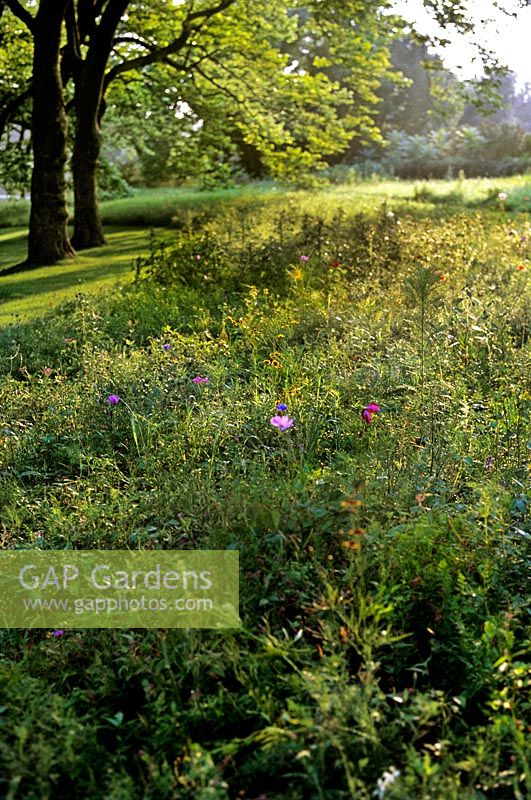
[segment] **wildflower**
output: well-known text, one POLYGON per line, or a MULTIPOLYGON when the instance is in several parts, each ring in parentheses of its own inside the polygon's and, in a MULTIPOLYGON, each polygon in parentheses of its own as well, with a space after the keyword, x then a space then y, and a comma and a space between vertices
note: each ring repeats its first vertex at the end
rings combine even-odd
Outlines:
POLYGON ((521 264, 517 265, 517 270, 521 271, 525 271, 526 270, 526 266, 524 264, 521 264))
POLYGON ((57 638, 59 638, 63 636, 64 634, 64 630, 60 629, 58 629, 53 632, 53 636, 57 638))
POLYGON ((377 784, 377 788, 373 794, 379 798, 379 800, 383 798, 386 791, 398 778, 400 775, 400 771, 393 767, 388 770, 384 771, 383 775, 378 779, 377 784))
POLYGON ((494 457, 492 456, 488 456, 483 465, 485 470, 488 471, 492 469, 494 465, 494 457))
POLYGON ((357 498, 348 498, 340 501, 340 507, 350 512, 359 507, 363 504, 361 500, 357 498))
POLYGON ((293 278, 295 281, 299 281, 303 279, 303 274, 300 268, 298 268, 294 270, 293 274, 293 278))
POLYGON ((440 282, 445 282, 447 279, 447 275, 445 274, 440 270, 436 270, 435 274, 438 276, 440 282))
POLYGON ((395 216, 394 212, 390 211, 387 211, 386 213, 386 217, 390 219, 393 219, 395 216))
POLYGON ((168 351, 170 348, 170 344, 168 343, 164 343, 163 346, 163 350, 168 351))
POLYGON ((48 367, 45 367, 42 371, 42 372, 45 377, 49 377, 51 375, 52 371, 52 369, 48 367))
POLYGON ((107 401, 109 405, 114 406, 118 404, 121 400, 121 398, 117 395, 112 394, 107 397, 107 401))
POLYGON ((301 262, 305 263, 306 262, 309 260, 309 256, 305 255, 301 255, 300 258, 301 262))
POLYGON ((286 416, 275 416, 270 419, 271 425, 278 428, 279 430, 284 431, 292 427, 294 420, 286 416))
POLYGON ((362 417, 367 424, 371 424, 372 420, 373 413, 379 413, 381 409, 377 404, 373 403, 369 403, 362 411, 362 417))
POLYGON ((340 265, 340 263, 336 260, 335 259, 332 263, 332 267, 334 268, 338 268, 340 265))
POLYGON ((199 384, 205 384, 209 382, 209 381, 208 377, 201 376, 197 376, 192 379, 192 383, 199 384))
POLYGON ((278 351, 274 351, 269 354, 269 358, 264 359, 263 363, 268 366, 278 369, 282 368, 282 364, 279 360, 280 354, 278 351))
POLYGON ((502 202, 503 202, 508 199, 506 198, 508 197, 507 193, 503 192, 499 192, 498 195, 498 200, 502 202))
POLYGON ((201 260, 201 256, 200 254, 196 254, 195 256, 195 260, 199 262, 201 260))
POLYGON ((277 404, 276 408, 278 411, 285 412, 287 411, 287 405, 283 403, 279 403, 281 404, 277 404))

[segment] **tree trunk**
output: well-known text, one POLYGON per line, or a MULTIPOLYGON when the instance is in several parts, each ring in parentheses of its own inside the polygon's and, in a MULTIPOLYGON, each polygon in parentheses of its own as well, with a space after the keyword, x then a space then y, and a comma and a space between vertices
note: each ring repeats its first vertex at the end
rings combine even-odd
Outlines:
POLYGON ((41 0, 35 22, 33 68, 33 95, 32 128, 34 163, 31 185, 31 204, 27 266, 36 266, 53 264, 63 258, 76 255, 67 233, 66 185, 64 171, 66 159, 66 136, 67 126, 59 64, 62 20, 68 0, 41 0))
POLYGON ((101 137, 98 118, 98 110, 89 107, 82 98, 77 106, 77 118, 74 148, 72 162, 72 169, 74 184, 74 202, 75 206, 73 244, 75 248, 80 250, 92 247, 98 247, 106 244, 99 210, 97 192, 97 173, 101 142, 101 137))
POLYGON ((100 123, 105 108, 103 99, 105 72, 111 50, 115 32, 122 16, 131 0, 109 0, 101 19, 90 35, 90 44, 84 61, 75 79, 75 104, 77 120, 72 165, 75 203, 73 244, 79 249, 102 246, 105 242, 97 198, 97 174, 101 143, 100 123))

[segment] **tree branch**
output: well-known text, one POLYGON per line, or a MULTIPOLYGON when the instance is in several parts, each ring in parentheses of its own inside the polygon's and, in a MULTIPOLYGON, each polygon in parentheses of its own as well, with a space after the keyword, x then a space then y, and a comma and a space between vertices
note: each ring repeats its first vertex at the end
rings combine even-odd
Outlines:
POLYGON ((31 97, 32 93, 32 88, 30 87, 24 90, 18 95, 7 102, 3 106, 0 110, 0 136, 2 135, 7 124, 10 120, 11 116, 25 101, 31 97))
POLYGON ((154 49, 146 55, 140 56, 121 62, 110 69, 105 78, 105 90, 115 77, 124 72, 141 68, 157 62, 165 61, 167 57, 179 52, 186 44, 191 34, 200 30, 201 26, 194 26, 189 23, 200 19, 203 25, 209 19, 225 10, 234 4, 237 0, 221 0, 218 4, 207 9, 195 11, 191 10, 183 21, 183 28, 176 40, 167 46, 154 49))
POLYGON ((35 19, 25 7, 17 0, 3 0, 3 5, 6 5, 16 17, 22 21, 31 32, 33 32, 35 28, 35 19))

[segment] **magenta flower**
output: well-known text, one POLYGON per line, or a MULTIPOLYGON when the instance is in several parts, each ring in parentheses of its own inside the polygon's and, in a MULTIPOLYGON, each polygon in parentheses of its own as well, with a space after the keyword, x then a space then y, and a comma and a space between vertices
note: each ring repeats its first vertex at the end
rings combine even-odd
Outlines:
POLYGON ((57 638, 59 638, 63 636, 64 634, 64 630, 60 629, 58 629, 53 632, 53 636, 57 638))
POLYGON ((309 260, 309 256, 305 255, 301 255, 300 258, 301 262, 307 262, 309 260))
POLYGON ((286 416, 275 416, 270 419, 271 425, 278 428, 279 430, 284 431, 292 427, 294 420, 286 416))
POLYGON ((209 382, 209 381, 208 377, 201 376, 197 376, 192 379, 192 383, 199 384, 205 384, 209 382))
POLYGON ((107 402, 112 406, 114 406, 118 404, 121 400, 121 398, 117 395, 112 394, 107 397, 107 402))
POLYGON ((363 410, 361 415, 364 421, 368 424, 372 424, 372 417, 374 413, 379 413, 381 409, 377 404, 373 403, 369 403, 363 410))

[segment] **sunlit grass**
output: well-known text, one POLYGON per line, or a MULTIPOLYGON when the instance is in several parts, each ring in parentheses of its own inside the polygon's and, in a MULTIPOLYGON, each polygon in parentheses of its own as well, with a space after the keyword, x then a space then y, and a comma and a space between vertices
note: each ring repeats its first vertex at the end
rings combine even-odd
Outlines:
MULTIPOLYGON (((132 276, 132 264, 134 259, 148 250, 148 232, 142 229, 129 228, 125 229, 109 228, 107 232, 108 246, 85 251, 73 259, 66 260, 56 265, 22 272, 2 277, 0 272, 0 325, 22 320, 41 315, 63 301, 73 297, 79 292, 85 293, 113 285, 119 280, 129 280, 132 276)), ((26 232, 22 229, 11 229, 0 234, 0 270, 10 265, 22 261, 26 253, 26 232)))

